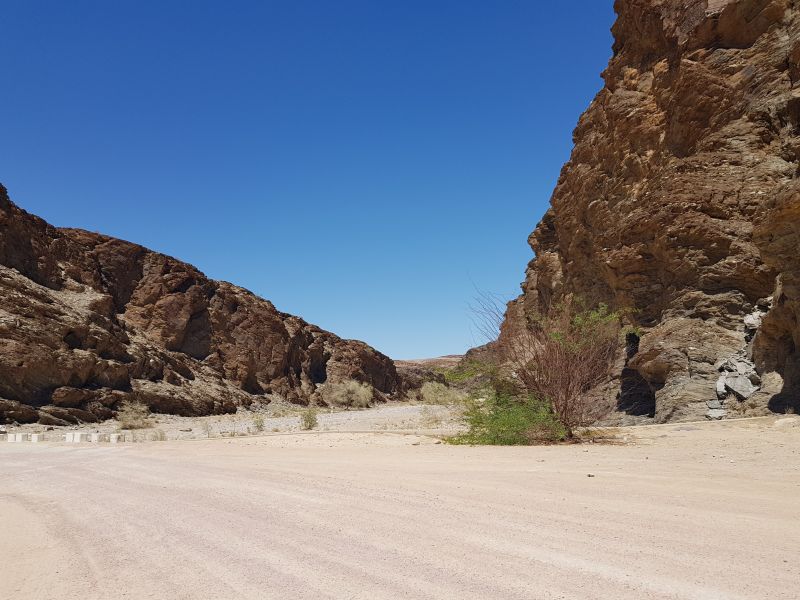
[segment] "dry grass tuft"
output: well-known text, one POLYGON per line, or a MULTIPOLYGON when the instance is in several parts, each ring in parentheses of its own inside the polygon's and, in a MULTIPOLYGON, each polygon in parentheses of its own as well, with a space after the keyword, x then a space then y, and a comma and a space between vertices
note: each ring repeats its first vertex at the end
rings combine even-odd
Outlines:
POLYGON ((318 425, 317 409, 314 407, 309 407, 300 413, 300 426, 302 430, 311 430, 315 429, 318 425))
POLYGON ((374 391, 371 385, 351 380, 335 383, 327 383, 319 387, 320 397, 323 403, 330 407, 366 408, 369 407, 373 399, 374 391))
POLYGON ((259 432, 263 432, 265 425, 265 418, 263 414, 258 413, 253 416, 253 423, 255 430, 259 432))
POLYGON ((426 382, 422 385, 419 394, 423 403, 437 405, 453 405, 461 403, 466 399, 466 394, 460 391, 456 390, 438 382, 426 382))
POLYGON ((120 429, 145 429, 151 426, 150 414, 149 407, 141 401, 135 400, 125 400, 121 405, 117 412, 117 418, 120 429))

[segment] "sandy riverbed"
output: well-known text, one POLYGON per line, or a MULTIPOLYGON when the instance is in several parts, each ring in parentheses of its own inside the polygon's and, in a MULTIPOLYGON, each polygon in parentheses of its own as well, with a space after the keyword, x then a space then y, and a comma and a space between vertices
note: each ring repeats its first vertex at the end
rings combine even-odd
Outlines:
MULTIPOLYGON (((276 408, 271 405, 264 410, 241 410, 233 414, 202 417, 182 417, 173 415, 153 414, 148 419, 149 426, 145 429, 121 430, 116 420, 110 420, 100 423, 76 425, 67 427, 47 427, 37 424, 9 426, 7 431, 17 433, 39 433, 48 441, 64 440, 64 434, 69 432, 98 433, 107 435, 111 433, 123 433, 128 441, 152 441, 157 433, 168 441, 263 435, 274 433, 296 433, 301 431, 300 417, 303 407, 283 404, 276 408), (260 431, 256 419, 259 415, 262 419, 260 431)), ((367 431, 423 432, 427 434, 449 435, 464 429, 459 408, 455 406, 433 405, 394 402, 380 405, 364 410, 317 408, 318 432, 367 431)))
POLYGON ((797 512, 800 495, 800 417, 777 417, 737 421, 626 428, 624 444, 517 448, 452 447, 426 436, 395 433, 332 432, 118 445, 0 444, 0 558, 3 598, 168 598, 507 598, 704 598, 794 599, 800 596, 796 565, 800 534, 797 512))

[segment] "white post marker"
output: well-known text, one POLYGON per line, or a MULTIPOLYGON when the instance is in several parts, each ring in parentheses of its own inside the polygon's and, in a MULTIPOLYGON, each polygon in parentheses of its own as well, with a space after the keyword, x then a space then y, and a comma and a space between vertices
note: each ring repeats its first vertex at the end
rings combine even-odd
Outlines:
POLYGON ((30 439, 31 443, 38 443, 44 441, 44 434, 31 434, 30 439))

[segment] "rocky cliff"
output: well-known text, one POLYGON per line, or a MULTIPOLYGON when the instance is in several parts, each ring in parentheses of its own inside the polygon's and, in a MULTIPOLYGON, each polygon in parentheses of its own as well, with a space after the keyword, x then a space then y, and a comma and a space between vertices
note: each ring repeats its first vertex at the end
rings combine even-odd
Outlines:
POLYGON ((360 341, 343 340, 296 317, 277 311, 271 303, 229 283, 212 281, 190 265, 127 242, 80 230, 55 228, 15 206, 0 185, 0 422, 40 422, 53 425, 110 418, 122 400, 136 396, 154 411, 190 415, 229 412, 257 401, 267 401, 274 393, 295 402, 306 403, 320 383, 354 379, 372 384, 379 398, 402 392, 402 382, 391 360, 360 341))
POLYGON ((631 309, 642 334, 629 336, 627 359, 610 385, 621 411, 664 419, 720 418, 743 409, 784 411, 788 407, 800 408, 800 148, 800 9, 794 0, 616 0, 613 55, 603 77, 606 84, 577 123, 571 160, 563 168, 548 211, 528 240, 536 255, 528 267, 521 297, 509 305, 504 335, 569 293, 591 302, 631 309))

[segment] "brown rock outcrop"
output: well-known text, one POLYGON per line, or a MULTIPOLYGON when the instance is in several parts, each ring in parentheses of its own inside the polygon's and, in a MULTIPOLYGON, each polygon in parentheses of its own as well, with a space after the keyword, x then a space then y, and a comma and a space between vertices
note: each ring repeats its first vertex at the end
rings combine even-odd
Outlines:
POLYGON ((616 308, 631 308, 644 335, 629 341, 629 359, 613 386, 621 410, 665 420, 724 417, 736 400, 776 410, 800 406, 800 182, 800 9, 794 0, 616 0, 613 56, 603 76, 606 84, 577 123, 574 149, 560 176, 548 211, 528 241, 536 254, 528 267, 522 295, 509 305, 505 333, 567 294, 577 295, 592 303, 604 302, 616 308))
POLYGON ((153 411, 189 415, 229 412, 275 394, 295 402, 306 403, 320 383, 354 379, 371 384, 383 398, 402 392, 403 384, 391 360, 362 342, 345 340, 278 310, 268 301, 230 283, 212 281, 190 265, 127 242, 84 231, 55 228, 15 206, 0 185, 0 421, 57 424, 110 418, 121 401, 134 396, 148 404, 153 411))

